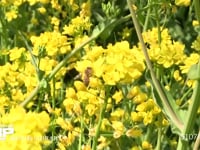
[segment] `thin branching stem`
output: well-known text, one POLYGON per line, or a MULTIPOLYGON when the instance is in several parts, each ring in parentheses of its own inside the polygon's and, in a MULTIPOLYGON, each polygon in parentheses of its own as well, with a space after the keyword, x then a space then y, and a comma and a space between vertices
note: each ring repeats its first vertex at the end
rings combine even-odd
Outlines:
POLYGON ((177 117, 176 113, 175 113, 170 105, 166 96, 162 89, 162 88, 159 82, 156 77, 155 72, 154 73, 153 68, 149 57, 147 51, 143 38, 141 32, 139 24, 137 20, 137 18, 134 10, 132 6, 131 0, 127 0, 128 5, 130 10, 133 22, 134 25, 136 30, 137 35, 142 47, 142 49, 145 59, 147 66, 150 71, 151 77, 156 90, 158 93, 162 101, 163 105, 165 105, 166 109, 165 111, 168 113, 169 113, 170 118, 177 127, 182 131, 184 126, 180 119, 180 118, 177 117))

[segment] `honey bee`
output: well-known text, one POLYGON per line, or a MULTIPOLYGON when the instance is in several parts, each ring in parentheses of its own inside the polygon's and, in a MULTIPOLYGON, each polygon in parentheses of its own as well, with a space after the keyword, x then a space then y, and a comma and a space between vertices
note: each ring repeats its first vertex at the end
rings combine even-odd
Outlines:
POLYGON ((87 87, 89 84, 90 79, 89 79, 92 75, 92 74, 93 71, 91 67, 87 67, 85 71, 84 70, 84 74, 82 78, 83 78, 83 82, 87 87))
POLYGON ((85 85, 86 86, 90 85, 89 84, 90 79, 88 79, 92 76, 92 72, 93 72, 91 67, 87 67, 83 73, 82 74, 80 73, 74 77, 74 80, 82 80, 85 85))

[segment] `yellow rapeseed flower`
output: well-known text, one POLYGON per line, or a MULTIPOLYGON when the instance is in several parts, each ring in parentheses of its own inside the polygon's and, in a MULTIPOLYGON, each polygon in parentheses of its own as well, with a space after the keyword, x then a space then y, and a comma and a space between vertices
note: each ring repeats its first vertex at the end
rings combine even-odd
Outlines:
POLYGON ((109 129, 110 125, 110 121, 106 118, 104 118, 103 120, 102 118, 101 130, 103 131, 107 131, 109 129))
POLYGON ((55 59, 51 59, 48 57, 43 57, 45 58, 41 58, 39 68, 47 74, 49 74, 56 65, 57 65, 57 61, 53 60, 55 59))
POLYGON ((199 26, 199 22, 197 20, 193 20, 192 23, 193 26, 196 27, 194 26, 199 26))
POLYGON ((69 0, 69 4, 71 7, 73 11, 75 11, 79 8, 78 4, 75 4, 77 3, 73 0, 69 0))
POLYGON ((127 96, 127 98, 129 98, 130 99, 134 97, 138 94, 139 94, 140 90, 138 86, 134 86, 133 89, 132 87, 127 96))
POLYGON ((82 4, 81 7, 80 15, 82 18, 86 17, 90 17, 91 15, 91 5, 89 0, 87 2, 82 4))
POLYGON ((175 4, 179 6, 189 6, 191 2, 191 0, 175 0, 175 4))
POLYGON ((178 81, 182 80, 182 78, 180 74, 179 70, 175 70, 173 75, 175 80, 178 81))
POLYGON ((85 108, 88 113, 89 116, 93 116, 96 112, 97 108, 94 104, 87 104, 85 108))
POLYGON ((75 139, 75 135, 71 132, 70 133, 69 131, 67 136, 62 136, 60 140, 60 141, 63 145, 68 146, 72 145, 72 143, 73 143, 75 139))
POLYGON ((31 6, 35 4, 35 2, 36 4, 38 0, 27 0, 31 6))
POLYGON ((8 22, 12 21, 12 20, 17 18, 18 16, 18 11, 16 10, 11 10, 7 12, 6 12, 5 16, 8 22))
POLYGON ((136 104, 139 104, 147 100, 147 95, 144 93, 141 92, 139 93, 133 98, 133 102, 136 104))
POLYGON ((37 9, 41 14, 45 14, 46 12, 46 8, 45 7, 41 7, 37 9))
POLYGON ((58 150, 66 150, 65 145, 63 143, 59 142, 58 141, 57 145, 59 149, 55 149, 58 150))
POLYGON ((25 52, 25 48, 18 48, 16 47, 12 49, 8 52, 11 54, 9 54, 11 62, 12 61, 13 61, 20 58, 23 54, 25 52))
POLYGON ((57 10, 58 11, 62 10, 61 9, 61 4, 60 6, 59 1, 55 0, 51 0, 50 2, 52 7, 53 8, 57 10))
POLYGON ((11 93, 12 95, 12 100, 16 102, 17 103, 22 102, 24 99, 25 98, 23 94, 21 89, 12 89, 11 93))
POLYGON ((131 112, 131 118, 133 122, 141 122, 142 121, 145 114, 144 112, 131 112))
POLYGON ((60 21, 57 17, 52 17, 51 19, 51 23, 54 27, 54 31, 59 31, 59 27, 60 21))
POLYGON ((125 111, 123 109, 119 108, 117 109, 111 113, 111 118, 110 119, 111 121, 118 120, 122 119, 124 117, 125 111))
POLYGON ((82 150, 92 150, 91 146, 89 145, 82 145, 82 150))
POLYGON ((77 91, 86 91, 86 87, 83 82, 79 81, 75 81, 74 84, 75 87, 77 91))
POLYGON ((147 141, 143 141, 142 144, 142 149, 145 150, 151 150, 152 149, 152 145, 147 141))
POLYGON ((200 50, 200 36, 197 36, 196 40, 193 42, 191 47, 197 51, 199 52, 200 50))
POLYGON ((126 136, 131 137, 140 137, 142 134, 142 130, 136 127, 134 127, 126 131, 126 136))
POLYGON ((76 93, 74 88, 70 87, 66 89, 66 98, 71 98, 76 99, 77 98, 76 93))
POLYGON ((102 83, 100 79, 95 77, 90 77, 89 82, 89 87, 93 88, 97 88, 101 89, 102 85, 102 83))
POLYGON ((185 74, 186 72, 187 74, 191 66, 197 63, 198 63, 199 59, 199 54, 195 53, 191 53, 189 57, 187 57, 183 63, 185 64, 180 66, 181 72, 181 73, 185 74))
POLYGON ((89 17, 81 18, 83 17, 78 16, 76 17, 72 19, 71 18, 71 23, 67 25, 66 24, 63 28, 64 31, 61 33, 63 34, 72 35, 70 36, 75 36, 82 35, 82 33, 84 30, 89 31, 91 26, 90 19, 89 17))
POLYGON ((104 149, 107 145, 108 147, 109 142, 108 139, 104 138, 106 137, 100 136, 98 139, 99 145, 98 143, 97 149, 99 150, 104 149))
POLYGON ((162 125, 164 126, 168 126, 169 125, 169 121, 164 118, 162 121, 162 125))
POLYGON ((112 121, 112 126, 114 130, 113 136, 115 137, 113 138, 118 138, 122 135, 124 134, 125 128, 122 122, 120 121, 112 121))
POLYGON ((112 97, 114 99, 116 104, 117 104, 123 99, 123 95, 121 90, 116 92, 115 93, 112 97))
POLYGON ((145 113, 144 111, 144 117, 143 121, 144 125, 147 125, 152 123, 154 117, 152 112, 150 111, 151 112, 147 112, 145 113))
POLYGON ((68 131, 72 131, 73 129, 73 127, 69 120, 64 120, 63 118, 59 117, 56 119, 56 123, 63 129, 68 131))

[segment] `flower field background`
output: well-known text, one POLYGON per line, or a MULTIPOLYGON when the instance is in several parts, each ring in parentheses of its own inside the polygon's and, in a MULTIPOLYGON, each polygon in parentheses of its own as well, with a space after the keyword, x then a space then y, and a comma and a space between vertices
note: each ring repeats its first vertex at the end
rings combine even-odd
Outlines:
POLYGON ((200 64, 199 60, 200 48, 200 0, 194 0, 109 0, 0 0, 0 140, 0 149, 7 150, 119 150, 198 150, 200 143, 200 64), (8 132, 8 128, 12 128, 14 132, 8 132))

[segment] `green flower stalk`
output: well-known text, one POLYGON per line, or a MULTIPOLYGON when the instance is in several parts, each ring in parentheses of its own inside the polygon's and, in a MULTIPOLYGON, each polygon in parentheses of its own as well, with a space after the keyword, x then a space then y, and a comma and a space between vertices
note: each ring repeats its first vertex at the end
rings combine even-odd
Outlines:
POLYGON ((200 24, 200 0, 194 0, 194 6, 197 19, 200 24))

